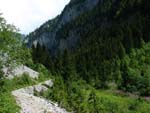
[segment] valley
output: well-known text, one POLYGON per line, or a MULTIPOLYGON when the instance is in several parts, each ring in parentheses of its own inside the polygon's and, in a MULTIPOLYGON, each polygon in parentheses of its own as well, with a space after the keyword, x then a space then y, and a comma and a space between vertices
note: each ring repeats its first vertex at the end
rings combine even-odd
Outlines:
POLYGON ((25 36, 19 33, 19 32, 15 26, 8 24, 0 13, 0 113, 80 113, 149 113, 150 109, 150 31, 150 1, 148 0, 97 0, 72 0, 66 6, 60 15, 51 20, 48 20, 38 28, 25 36))

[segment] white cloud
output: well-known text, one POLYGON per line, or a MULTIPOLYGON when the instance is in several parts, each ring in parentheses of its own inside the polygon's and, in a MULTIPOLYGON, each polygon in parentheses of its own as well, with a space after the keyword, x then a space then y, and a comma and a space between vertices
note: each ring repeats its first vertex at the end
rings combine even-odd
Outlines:
POLYGON ((9 23, 13 24, 18 27, 21 31, 21 33, 27 34, 28 33, 32 31, 46 21, 53 18, 59 14, 60 14, 63 9, 65 6, 70 0, 0 0, 0 12, 4 13, 3 14, 3 18, 4 16, 5 18, 8 22, 9 23))

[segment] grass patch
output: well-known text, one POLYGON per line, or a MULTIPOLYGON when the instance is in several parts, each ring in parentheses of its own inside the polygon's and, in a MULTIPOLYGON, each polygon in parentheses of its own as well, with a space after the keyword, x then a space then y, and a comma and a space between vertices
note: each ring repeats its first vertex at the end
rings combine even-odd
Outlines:
POLYGON ((93 87, 89 85, 84 81, 83 80, 71 81, 66 85, 66 84, 62 79, 61 81, 61 77, 57 77, 59 78, 56 78, 54 83, 54 87, 50 89, 49 90, 45 95, 46 98, 52 100, 56 102, 62 107, 66 108, 69 111, 74 111, 78 113, 148 113, 150 110, 150 102, 146 101, 139 97, 140 98, 136 98, 125 95, 124 96, 120 94, 115 94, 113 90, 97 90, 93 88, 93 87))

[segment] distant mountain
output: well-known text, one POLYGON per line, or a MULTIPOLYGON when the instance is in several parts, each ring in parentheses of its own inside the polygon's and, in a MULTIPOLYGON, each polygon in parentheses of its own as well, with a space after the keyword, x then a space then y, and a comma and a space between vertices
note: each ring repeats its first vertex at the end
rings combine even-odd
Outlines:
POLYGON ((26 35, 25 34, 21 34, 21 38, 24 39, 26 38, 26 35))
POLYGON ((35 44, 37 41, 40 45, 44 45, 50 50, 54 53, 59 50, 63 50, 66 48, 74 47, 76 44, 79 37, 76 36, 76 32, 73 32, 73 31, 69 33, 69 37, 67 39, 67 36, 65 41, 63 37, 61 38, 59 35, 61 31, 64 31, 64 26, 69 24, 70 23, 71 23, 78 17, 86 12, 91 10, 95 7, 96 7, 99 2, 99 0, 72 0, 65 8, 61 15, 60 15, 53 19, 48 21, 45 23, 39 28, 33 32, 31 33, 27 36, 29 40, 28 43, 29 46, 31 47, 34 42, 35 44))
MULTIPOLYGON (((96 39, 94 40, 101 40, 102 44, 109 41, 110 43, 110 40, 113 45, 117 45, 117 49, 119 47, 118 43, 123 43, 124 47, 128 49, 132 47, 138 47, 140 42, 141 38, 145 40, 145 41, 149 41, 150 39, 150 32, 149 34, 148 30, 150 27, 150 23, 149 19, 150 13, 149 6, 150 2, 147 0, 131 0, 133 1, 125 0, 106 0, 108 1, 100 0, 71 0, 71 1, 64 9, 62 13, 62 14, 51 20, 50 20, 45 23, 39 28, 31 33, 27 36, 28 40, 28 46, 31 47, 34 43, 35 45, 38 43, 45 46, 53 55, 57 53, 58 51, 62 51, 66 49, 71 49, 75 47, 80 43, 82 45, 88 45, 88 43, 86 43, 92 39, 89 39, 95 35, 96 39), (117 40, 121 40, 119 41, 117 43, 117 40)), ((106 44, 104 46, 108 47, 106 44)))

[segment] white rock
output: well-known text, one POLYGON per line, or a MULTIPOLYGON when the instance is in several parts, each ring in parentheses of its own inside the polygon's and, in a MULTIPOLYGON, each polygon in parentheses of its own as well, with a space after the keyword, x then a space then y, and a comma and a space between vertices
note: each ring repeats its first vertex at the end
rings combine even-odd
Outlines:
POLYGON ((38 92, 38 93, 47 91, 49 89, 47 87, 40 85, 35 85, 34 88, 34 90, 38 92))
MULTIPOLYGON (((39 87, 39 86, 41 87, 45 87, 41 85, 43 84, 41 82, 41 84, 33 86, 28 87, 13 91, 12 93, 13 97, 14 95, 18 104, 21 108, 21 109, 20 113, 70 113, 65 110, 65 109, 58 107, 58 104, 54 103, 43 98, 38 97, 33 95, 33 89, 36 87, 40 88, 39 87)), ((48 82, 47 80, 46 83, 50 83, 50 81, 48 82)))
POLYGON ((16 76, 20 76, 25 73, 26 73, 32 78, 38 78, 39 74, 39 73, 27 67, 27 66, 22 65, 17 67, 14 69, 9 68, 11 67, 5 67, 1 70, 3 71, 6 78, 11 79, 12 79, 16 76))
POLYGON ((53 83, 50 79, 49 81, 45 81, 43 84, 47 86, 52 87, 53 85, 53 83))

